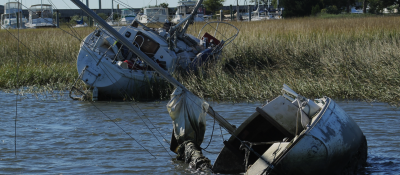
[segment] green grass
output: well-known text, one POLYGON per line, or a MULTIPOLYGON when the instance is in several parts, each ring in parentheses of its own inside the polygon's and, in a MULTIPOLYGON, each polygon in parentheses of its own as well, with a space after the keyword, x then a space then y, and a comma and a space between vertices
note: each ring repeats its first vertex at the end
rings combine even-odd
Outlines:
MULTIPOLYGON (((222 101, 263 101, 276 97, 280 92, 283 83, 287 84, 300 94, 307 97, 318 97, 327 96, 337 99, 344 99, 374 101, 380 101, 398 105, 400 98, 400 55, 399 51, 400 31, 400 16, 365 16, 363 17, 324 18, 299 18, 253 22, 232 22, 240 29, 240 33, 234 43, 226 47, 220 61, 216 65, 211 65, 200 74, 183 75, 177 73, 173 75, 189 89, 199 96, 222 101)), ((42 29, 38 30, 20 30, 20 37, 24 43, 40 57, 37 58, 21 45, 20 49, 20 69, 19 86, 71 84, 78 75, 76 71, 76 59, 80 42, 69 35, 57 29, 42 29)), ((0 87, 8 89, 16 87, 17 44, 16 40, 3 30, 0 34, 0 59, 2 63, 0 69, 0 87)), ((162 85, 152 90, 152 95, 162 98, 167 98, 172 89, 171 86, 162 85)), ((83 28, 77 29, 77 33, 82 37, 86 36, 92 30, 83 28)), ((187 31, 197 37, 197 31, 203 24, 197 24, 187 31)), ((228 35, 232 34, 230 30, 225 30, 223 34, 228 35)), ((217 38, 224 38, 218 33, 217 38)), ((13 35, 18 31, 12 30, 13 35)))

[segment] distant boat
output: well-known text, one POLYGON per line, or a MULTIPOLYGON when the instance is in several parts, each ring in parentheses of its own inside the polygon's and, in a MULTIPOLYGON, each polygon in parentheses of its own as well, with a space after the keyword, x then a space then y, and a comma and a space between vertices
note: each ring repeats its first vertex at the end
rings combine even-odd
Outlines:
POLYGON ((17 19, 18 13, 20 13, 22 15, 22 4, 17 2, 7 2, 4 6, 4 14, 1 15, 1 21, 0 19, 1 29, 8 29, 25 28, 25 24, 27 21, 27 19, 22 16, 21 15, 20 20, 21 22, 19 27, 18 28, 17 19))
MULTIPOLYGON (((190 15, 197 2, 198 1, 188 0, 183 0, 178 2, 177 10, 175 15, 171 22, 175 23, 176 24, 183 20, 185 18, 189 15, 190 15)), ((194 22, 204 22, 204 10, 203 8, 199 8, 197 12, 197 14, 194 18, 194 22)))
POLYGON ((121 25, 127 25, 133 22, 134 18, 135 19, 137 15, 133 10, 129 9, 122 9, 121 12, 121 22, 120 20, 121 25))
POLYGON ((159 22, 160 23, 164 23, 168 18, 168 8, 158 7, 153 7, 151 8, 144 8, 143 15, 141 15, 138 19, 139 22, 146 24, 151 23, 155 23, 159 22))
POLYGON ((37 5, 32 5, 29 9, 29 21, 26 25, 27 28, 41 28, 56 27, 54 23, 53 25, 53 12, 52 5, 48 4, 35 4, 37 5))
POLYGON ((74 28, 86 27, 89 26, 85 23, 83 19, 75 21, 78 23, 74 26, 72 27, 74 28))

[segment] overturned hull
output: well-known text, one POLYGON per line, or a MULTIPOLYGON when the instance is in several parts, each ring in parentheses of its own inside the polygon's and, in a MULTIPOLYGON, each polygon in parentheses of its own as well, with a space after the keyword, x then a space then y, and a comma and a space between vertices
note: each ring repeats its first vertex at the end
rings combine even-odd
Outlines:
POLYGON ((263 174, 355 174, 358 168, 362 167, 366 163, 367 153, 367 145, 365 137, 359 127, 352 118, 331 99, 327 98, 320 99, 320 103, 316 103, 321 107, 318 113, 310 117, 310 121, 305 127, 300 124, 300 120, 298 112, 298 108, 295 104, 281 96, 259 109, 241 125, 230 139, 224 143, 225 145, 214 164, 213 171, 217 173, 232 173, 263 174), (252 150, 244 148, 246 143, 250 146, 252 150))

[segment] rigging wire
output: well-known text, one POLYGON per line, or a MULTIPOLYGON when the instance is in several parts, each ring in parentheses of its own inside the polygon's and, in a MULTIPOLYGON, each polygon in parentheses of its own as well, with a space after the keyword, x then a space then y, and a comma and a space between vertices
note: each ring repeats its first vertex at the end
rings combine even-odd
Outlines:
MULTIPOLYGON (((130 137, 136 142, 144 149, 148 152, 154 157, 157 158, 152 154, 146 148, 130 135, 121 127, 116 123, 108 116, 102 111, 93 103, 91 101, 91 104, 97 108, 100 111, 108 118, 112 121, 122 130, 130 137)), ((20 43, 30 50, 35 56, 39 58, 34 52, 19 40, 19 36, 18 38, 14 35, 7 29, 6 31, 16 39, 17 39, 19 46, 19 42, 20 43)), ((65 32, 74 37, 80 41, 82 40, 78 37, 80 36, 76 36, 60 28, 58 28, 65 32)), ((57 74, 53 69, 51 69, 53 72, 57 74)), ((84 46, 86 47, 87 43, 86 43, 83 41, 85 43, 84 46)), ((113 78, 116 80, 114 76, 113 78)), ((22 5, 25 7, 27 6, 22 5)), ((93 56, 92 59, 94 59, 93 56)), ((91 54, 90 51, 89 53, 91 54)), ((19 64, 18 67, 19 69, 19 64)), ((111 74, 109 71, 108 72, 111 74)), ((111 80, 109 77, 108 78, 111 80)))
MULTIPOLYGON (((113 120, 100 109, 92 102, 90 102, 93 106, 101 112, 110 120, 117 126, 122 130, 130 137, 136 142, 144 149, 148 152, 154 157, 157 158, 141 144, 129 134, 121 127, 113 120)), ((7 29, 6 31, 20 42, 17 43, 21 42, 21 44, 27 48, 29 50, 37 57, 38 57, 35 53, 30 50, 30 48, 29 48, 25 45, 19 40, 18 39, 15 35, 11 34, 11 32, 7 29)), ((55 70, 50 69, 55 73, 57 73, 53 71, 55 70)))
POLYGON ((90 103, 102 113, 117 126, 126 134, 137 143, 151 155, 156 159, 157 159, 156 156, 155 156, 141 144, 134 138, 128 133, 120 126, 113 120, 107 115, 99 108, 95 105, 93 104, 95 103, 90 103))
MULTIPOLYGON (((156 128, 154 124, 153 125, 153 121, 152 123, 151 121, 145 114, 141 109, 142 108, 138 107, 138 106, 135 102, 135 104, 141 112, 147 119, 152 125, 155 129, 156 128)), ((161 134, 159 130, 156 129, 163 138, 164 140, 168 140, 166 139, 165 138, 162 134, 161 134)), ((170 146, 170 143, 169 144, 170 146)))
MULTIPOLYGON (((70 35, 75 37, 77 39, 81 41, 81 39, 79 35, 77 36, 69 33, 70 35)), ((109 118, 110 120, 112 119, 108 117, 110 116, 108 116, 103 112, 96 106, 93 104, 96 108, 109 118)), ((115 124, 127 134, 121 127, 112 120, 115 124)), ((137 142, 137 140, 136 140, 128 134, 129 136, 137 142)), ((222 34, 223 35, 223 34, 218 31, 218 33, 222 34)), ((76 33, 76 34, 78 33, 74 30, 76 33)), ((67 33, 69 32, 64 31, 67 33)), ((226 39, 227 37, 224 36, 226 39)), ((61 29, 61 30, 65 31, 62 29, 61 29)), ((108 69, 107 71, 109 72, 108 69)), ((115 79, 114 76, 113 78, 115 79)), ((147 119, 149 120, 148 117, 147 119)), ((214 126, 213 129, 214 131, 214 126)), ((115 0, 117 1, 119 0, 115 0)), ((87 47, 86 45, 85 47, 87 47)), ((140 144, 139 142, 138 144, 140 144)), ((140 118, 140 115, 139 116, 140 118)), ((222 133, 222 130, 221 131, 222 133)))
POLYGON ((71 7, 63 0, 62 1, 71 9, 71 7))
MULTIPOLYGON (((74 30, 76 35, 74 35, 60 28, 60 29, 84 43, 83 45, 86 51, 90 54, 92 59, 94 59, 94 55, 92 55, 93 53, 88 50, 87 45, 89 44, 84 41, 83 42, 81 38, 78 34, 75 29, 73 29, 69 24, 68 26, 74 33, 74 30)), ((117 82, 116 78, 113 76, 112 75, 110 71, 109 71, 107 67, 104 67, 107 71, 112 77, 116 82, 117 82)), ((106 32, 104 32, 102 28, 99 29, 101 30, 105 33, 109 36, 116 40, 118 40, 117 39, 110 35, 106 32)), ((57 7, 53 4, 51 0, 48 0, 50 4, 51 3, 57 10, 57 7)), ((162 135, 159 130, 157 130, 162 137, 166 140, 162 135)), ((152 122, 148 119, 150 121, 154 128, 156 128, 152 122)), ((111 78, 106 74, 109 80, 110 79, 111 81, 111 78)), ((157 137, 155 138, 160 142, 157 137)), ((171 156, 167 150, 166 150, 169 155, 171 156)), ((96 108, 98 107, 96 106, 92 103, 96 108)), ((121 129, 125 132, 122 128, 121 129)), ((128 135, 132 138, 129 134, 128 135)), ((140 143, 137 144, 141 145, 140 143)), ((150 132, 152 132, 151 129, 150 132)), ((166 148, 164 147, 163 147, 164 149, 166 148)), ((100 68, 102 69, 101 66, 100 68)), ((141 110, 140 107, 139 109, 141 110)), ((101 109, 100 111, 102 112, 101 109)), ((143 111, 142 113, 144 114, 143 111)), ((110 117, 109 119, 111 120, 110 117)), ((142 121, 144 122, 143 119, 142 121)), ((135 141, 137 142, 136 139, 135 141)), ((142 147, 145 149, 143 146, 142 147)), ((104 69, 103 70, 104 72, 104 69)), ((54 70, 53 71, 54 73, 54 70)))
MULTIPOLYGON (((133 107, 134 106, 130 105, 135 112, 140 118, 142 121, 153 135, 165 150, 170 156, 171 157, 173 156, 169 153, 168 149, 167 151, 166 149, 158 138, 152 131, 145 121, 143 119, 133 107)), ((158 131, 156 127, 153 125, 154 128, 158 131)), ((159 131, 160 135, 164 138, 165 141, 165 139, 159 131)))
MULTIPOLYGON (((19 78, 19 43, 18 41, 17 47, 17 65, 16 82, 16 112, 15 121, 15 125, 14 129, 15 133, 14 132, 15 138, 13 139, 15 139, 14 143, 15 147, 15 157, 17 157, 17 128, 18 110, 18 104, 19 88, 18 84, 19 78)), ((18 1, 18 6, 17 4, 18 9, 18 13, 17 18, 21 19, 23 18, 19 16, 23 13, 21 12, 19 12, 19 0, 18 1)), ((17 26, 18 34, 18 39, 19 41, 19 26, 17 26)), ((19 24, 17 23, 19 25, 21 25, 22 20, 19 20, 19 24)))

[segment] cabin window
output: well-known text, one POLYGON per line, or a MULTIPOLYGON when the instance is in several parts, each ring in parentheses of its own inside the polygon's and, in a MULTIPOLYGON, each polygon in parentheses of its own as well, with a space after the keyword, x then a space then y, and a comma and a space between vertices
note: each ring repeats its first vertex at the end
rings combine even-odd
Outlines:
POLYGON ((133 44, 137 46, 140 50, 146 54, 147 56, 152 57, 154 56, 160 47, 160 44, 153 40, 149 37, 148 36, 143 34, 142 32, 138 32, 136 36, 133 44))

